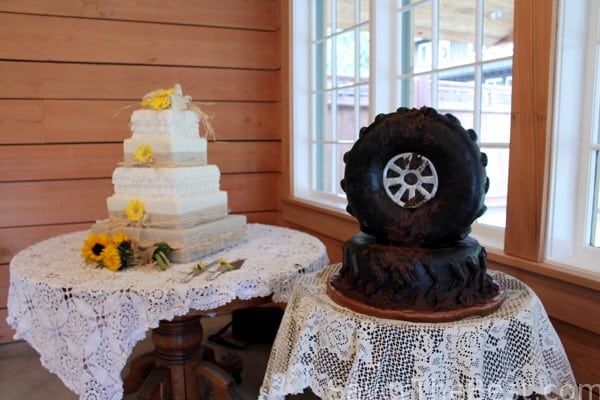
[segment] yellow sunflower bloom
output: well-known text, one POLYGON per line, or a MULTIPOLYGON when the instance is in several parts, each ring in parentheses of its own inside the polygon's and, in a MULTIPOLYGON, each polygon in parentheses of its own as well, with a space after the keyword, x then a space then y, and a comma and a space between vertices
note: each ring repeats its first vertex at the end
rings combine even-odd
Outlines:
POLYGON ((112 236, 112 241, 115 246, 117 246, 123 242, 128 241, 129 239, 129 237, 125 234, 121 232, 118 232, 112 236))
POLYGON ((153 149, 151 145, 144 144, 146 145, 141 145, 137 147, 134 153, 134 158, 138 163, 143 165, 152 163, 153 149))
POLYGON ((135 222, 139 221, 143 218, 144 214, 144 203, 139 200, 133 198, 127 206, 125 210, 126 215, 129 220, 135 222))
POLYGON ((171 88, 165 90, 163 89, 152 92, 145 97, 141 103, 142 107, 151 109, 156 110, 161 110, 168 109, 171 105, 171 95, 175 93, 175 88, 171 88))
POLYGON ((102 264, 107 268, 113 271, 118 271, 121 267, 121 257, 119 252, 117 248, 113 245, 109 245, 103 250, 102 255, 102 264))
POLYGON ((83 246, 81 250, 82 255, 86 262, 90 263, 93 262, 102 262, 102 253, 107 246, 111 245, 111 239, 107 234, 103 233, 98 234, 91 232, 85 240, 83 246))

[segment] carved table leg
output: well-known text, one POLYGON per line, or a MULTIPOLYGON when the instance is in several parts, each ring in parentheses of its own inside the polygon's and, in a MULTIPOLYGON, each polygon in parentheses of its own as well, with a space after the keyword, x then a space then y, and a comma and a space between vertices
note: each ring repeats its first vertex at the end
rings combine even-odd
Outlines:
POLYGON ((226 374, 219 366, 231 366, 232 373, 237 374, 241 373, 241 363, 235 362, 218 363, 215 359, 213 350, 202 346, 203 330, 199 317, 179 317, 171 321, 161 321, 158 327, 152 331, 152 338, 155 348, 153 353, 147 353, 132 361, 129 374, 124 380, 125 394, 133 393, 142 383, 147 386, 146 390, 156 392, 158 388, 148 388, 149 384, 146 380, 158 366, 169 369, 170 379, 171 395, 163 398, 168 400, 227 399, 232 399, 236 398, 233 388, 233 381, 231 376, 226 374))

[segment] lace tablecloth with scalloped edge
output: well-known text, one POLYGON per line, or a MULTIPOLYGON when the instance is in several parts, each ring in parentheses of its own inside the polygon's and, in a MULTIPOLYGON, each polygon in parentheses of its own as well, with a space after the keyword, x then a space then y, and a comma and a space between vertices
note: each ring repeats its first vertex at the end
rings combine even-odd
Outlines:
POLYGON ((205 273, 184 284, 180 281, 191 269, 193 264, 175 264, 165 271, 160 271, 154 266, 132 268, 116 272, 87 265, 82 260, 80 249, 88 231, 66 234, 36 244, 18 253, 10 262, 10 280, 7 321, 16 331, 15 339, 25 339, 40 354, 42 365, 60 378, 67 387, 79 395, 81 399, 99 399, 120 400, 123 395, 121 372, 136 343, 145 338, 147 331, 158 326, 160 320, 170 320, 191 310, 211 310, 224 305, 237 298, 242 299, 273 295, 273 301, 286 302, 297 278, 326 266, 328 261, 325 247, 319 240, 309 235, 290 229, 258 224, 249 224, 247 240, 235 247, 205 257, 207 262, 223 257, 229 260, 247 259, 241 269, 223 274, 213 281, 207 281, 205 273))
POLYGON ((506 288, 508 298, 494 314, 445 323, 419 323, 378 318, 357 313, 335 303, 326 293, 326 283, 330 275, 339 269, 340 263, 299 279, 289 301, 273 347, 259 396, 260 400, 283 399, 286 394, 300 393, 308 387, 322 399, 412 399, 427 400, 468 399, 513 399, 513 395, 547 394, 554 393, 566 399, 576 398, 576 383, 562 345, 540 301, 533 291, 520 281, 506 274, 490 271, 506 288))

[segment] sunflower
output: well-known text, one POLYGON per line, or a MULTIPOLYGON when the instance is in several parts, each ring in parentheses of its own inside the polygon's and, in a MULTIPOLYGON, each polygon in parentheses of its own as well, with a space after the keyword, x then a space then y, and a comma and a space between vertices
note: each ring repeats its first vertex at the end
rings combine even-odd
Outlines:
POLYGON ((143 218, 144 214, 144 204, 139 200, 133 198, 127 206, 125 210, 126 215, 129 220, 135 222, 139 221, 143 218))
POLYGON ((121 255, 118 249, 113 245, 109 245, 103 250, 102 255, 102 265, 111 270, 116 271, 120 269, 122 265, 121 260, 121 255))
POLYGON ((112 241, 114 245, 118 247, 122 242, 125 242, 129 240, 129 237, 125 234, 124 233, 119 231, 112 236, 112 241))
POLYGON ((88 263, 95 262, 102 262, 102 254, 104 250, 107 246, 111 245, 111 239, 106 233, 102 233, 98 234, 91 232, 85 240, 81 251, 84 258, 88 263))
POLYGON ((162 89, 154 91, 145 96, 141 103, 142 107, 151 109, 156 110, 161 110, 168 109, 171 105, 171 95, 175 92, 175 88, 165 89, 167 90, 162 89))
POLYGON ((144 165, 153 163, 152 162, 153 150, 152 146, 147 144, 142 144, 144 145, 139 145, 136 149, 134 153, 134 158, 138 163, 144 165))

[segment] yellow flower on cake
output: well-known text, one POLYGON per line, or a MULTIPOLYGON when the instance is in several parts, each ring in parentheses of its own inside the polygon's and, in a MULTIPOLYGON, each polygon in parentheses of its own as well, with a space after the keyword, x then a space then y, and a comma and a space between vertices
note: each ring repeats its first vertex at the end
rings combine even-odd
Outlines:
POLYGON ((147 144, 142 144, 144 145, 139 145, 136 149, 134 153, 134 159, 140 164, 144 165, 151 164, 153 160, 152 158, 153 156, 153 150, 152 146, 147 144))
POLYGON ((82 249, 81 248, 82 255, 86 262, 90 263, 93 262, 101 262, 104 249, 112 244, 111 238, 105 233, 98 234, 91 232, 85 240, 82 249))
POLYGON ((175 93, 175 88, 168 89, 161 89, 151 92, 144 97, 141 103, 142 107, 151 109, 156 110, 161 110, 168 109, 171 105, 171 95, 175 93))
POLYGON ((129 220, 134 222, 138 222, 143 218, 144 214, 144 203, 139 200, 135 199, 130 201, 125 210, 126 215, 129 220))
POLYGON ((118 249, 113 245, 109 245, 103 250, 101 263, 107 268, 113 271, 116 271, 120 269, 122 265, 121 260, 121 255, 118 249))

